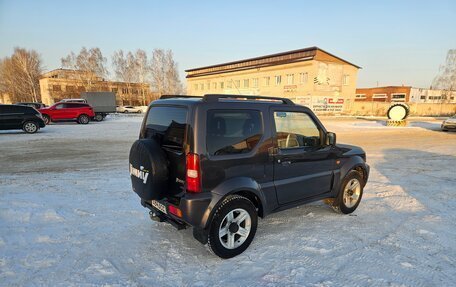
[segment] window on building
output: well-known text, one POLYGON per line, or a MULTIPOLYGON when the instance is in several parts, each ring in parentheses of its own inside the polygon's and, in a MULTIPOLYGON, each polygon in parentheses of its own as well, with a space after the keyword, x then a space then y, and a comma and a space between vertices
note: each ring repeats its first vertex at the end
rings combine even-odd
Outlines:
POLYGON ((425 97, 427 96, 424 95, 420 96, 421 101, 422 100, 425 100, 427 98, 425 97))
POLYGON ((249 88, 249 79, 244 79, 243 83, 244 85, 243 84, 244 88, 249 88))
POLYGON ((198 84, 194 84, 194 90, 198 90, 198 84))
POLYGON ((112 87, 111 92, 117 93, 118 89, 119 88, 113 88, 112 87))
POLYGON ((294 74, 287 74, 287 85, 293 85, 294 83, 294 74))
POLYGON ((204 90, 204 84, 202 82, 200 85, 200 89, 203 90, 204 90))
POLYGON ((206 89, 209 90, 210 90, 210 83, 208 83, 210 82, 206 83, 206 89))
POLYGON ((300 73, 300 84, 306 84, 308 80, 308 73, 306 72, 302 72, 304 73, 300 73))
POLYGON ((252 86, 253 88, 257 88, 258 86, 258 78, 253 78, 252 81, 252 86))
POLYGON ((132 94, 138 95, 136 94, 138 94, 138 90, 136 89, 132 89, 132 94))
POLYGON ((217 83, 215 82, 213 84, 212 82, 212 87, 215 91, 217 88, 217 83))
POLYGON ((53 86, 53 91, 61 91, 61 86, 59 85, 53 85, 52 88, 53 86))
POLYGON ((348 75, 344 75, 343 78, 343 85, 349 85, 350 80, 350 76, 348 75))
POLYGON ((365 99, 366 99, 366 94, 356 94, 355 99, 360 99, 358 100, 365 99))
POLYGON ((220 89, 224 89, 224 82, 221 82, 219 83, 220 89))
POLYGON ((227 88, 230 89, 232 88, 232 84, 233 84, 232 80, 229 80, 227 83, 227 88))
POLYGON ((402 93, 394 93, 393 95, 392 93, 391 100, 393 102, 405 102, 406 98, 406 94, 402 93))
POLYGON ((270 84, 270 77, 264 77, 264 84, 265 86, 269 86, 270 84))
POLYGON ((374 94, 372 98, 373 100, 374 101, 385 102, 387 98, 387 95, 385 94, 374 94))
POLYGON ((67 87, 66 85, 66 91, 69 92, 73 92, 77 89, 74 88, 76 87, 72 85, 68 85, 67 87))
POLYGON ((282 79, 281 75, 276 75, 275 78, 275 85, 280 85, 281 83, 281 77, 282 79))
POLYGON ((239 88, 240 86, 240 80, 235 80, 234 85, 235 83, 235 88, 239 88))

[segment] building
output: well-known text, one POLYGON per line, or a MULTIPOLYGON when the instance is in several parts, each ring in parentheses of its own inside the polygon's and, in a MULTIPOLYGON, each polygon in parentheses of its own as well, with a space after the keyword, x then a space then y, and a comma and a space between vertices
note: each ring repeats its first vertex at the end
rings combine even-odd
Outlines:
POLYGON ((325 51, 317 47, 308 48, 242 60, 209 66, 186 70, 187 76, 187 93, 193 95, 201 95, 213 93, 276 96, 292 98, 295 102, 309 106, 318 112, 340 112, 347 108, 355 98, 357 74, 360 67, 325 51))
POLYGON ((410 93, 411 97, 410 98, 410 102, 421 103, 456 103, 456 91, 438 90, 427 89, 419 88, 412 88, 410 93))
POLYGON ((61 69, 56 69, 42 75, 40 82, 41 101, 48 106, 65 98, 79 98, 81 92, 90 91, 107 91, 116 93, 116 102, 120 105, 147 105, 153 100, 154 96, 151 92, 149 84, 108 81, 89 72, 75 70, 61 69))
POLYGON ((355 101, 360 102, 364 101, 371 102, 410 102, 411 86, 384 86, 386 87, 362 88, 356 88, 356 97, 355 101))

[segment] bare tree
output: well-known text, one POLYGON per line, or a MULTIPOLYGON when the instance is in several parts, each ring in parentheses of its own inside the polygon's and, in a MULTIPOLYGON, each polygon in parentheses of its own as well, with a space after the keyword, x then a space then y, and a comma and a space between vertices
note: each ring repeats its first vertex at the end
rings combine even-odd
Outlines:
POLYGON ((447 54, 445 64, 441 65, 438 74, 434 79, 432 84, 432 88, 436 89, 440 89, 450 91, 456 90, 456 49, 450 49, 447 54))
POLYGON ((41 100, 39 85, 39 79, 43 69, 41 59, 38 53, 33 50, 28 50, 21 48, 15 48, 12 56, 3 59, 0 63, 0 92, 9 94, 13 101, 32 101, 36 102, 41 100))
POLYGON ((101 51, 98 47, 87 50, 84 46, 77 56, 74 52, 61 59, 61 63, 63 68, 71 69, 76 71, 75 74, 82 83, 87 91, 91 91, 94 87, 95 82, 106 77, 108 73, 106 66, 107 59, 103 56, 101 51))
POLYGON ((141 84, 141 90, 142 104, 146 106, 146 96, 150 91, 145 90, 145 83, 148 82, 150 75, 151 71, 151 67, 148 60, 147 54, 144 50, 138 49, 135 54, 135 70, 137 77, 138 82, 141 84))
POLYGON ((182 84, 180 81, 178 71, 177 64, 174 60, 172 50, 155 49, 152 54, 151 71, 152 81, 152 86, 155 91, 160 95, 167 94, 177 94, 182 92, 182 84))

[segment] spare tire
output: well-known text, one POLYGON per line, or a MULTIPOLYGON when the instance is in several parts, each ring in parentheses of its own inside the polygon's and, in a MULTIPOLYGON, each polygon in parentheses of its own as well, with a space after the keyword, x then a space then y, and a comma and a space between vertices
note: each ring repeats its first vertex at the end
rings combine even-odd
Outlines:
POLYGON ((164 152, 156 141, 152 139, 139 139, 134 142, 131 148, 129 158, 129 169, 133 190, 144 200, 161 199, 167 186, 168 174, 168 162, 164 152))

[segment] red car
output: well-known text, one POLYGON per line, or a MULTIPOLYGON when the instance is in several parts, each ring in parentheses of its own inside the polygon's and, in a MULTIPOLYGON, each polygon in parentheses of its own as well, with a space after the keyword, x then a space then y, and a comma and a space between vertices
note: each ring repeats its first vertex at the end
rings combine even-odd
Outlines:
POLYGON ((93 109, 89 104, 82 103, 64 102, 59 102, 47 108, 38 109, 41 113, 46 124, 49 124, 52 120, 53 122, 62 121, 67 121, 76 120, 80 124, 88 124, 91 118, 95 116, 93 109))

